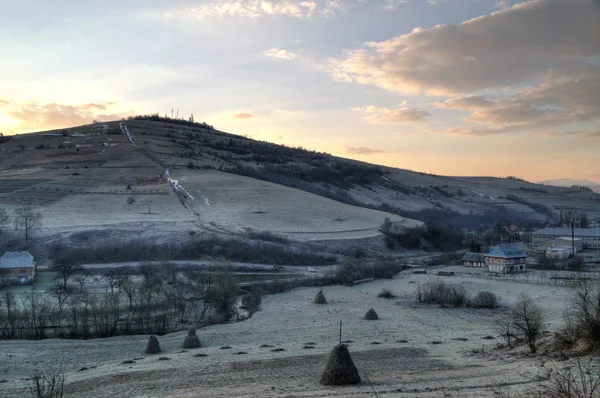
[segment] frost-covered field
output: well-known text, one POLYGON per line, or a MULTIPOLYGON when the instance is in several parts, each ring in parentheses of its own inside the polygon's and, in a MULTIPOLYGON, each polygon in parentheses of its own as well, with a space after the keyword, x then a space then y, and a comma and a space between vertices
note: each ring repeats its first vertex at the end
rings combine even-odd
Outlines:
MULTIPOLYGON (((85 341, 52 340, 44 341, 0 341, 0 381, 0 396, 20 396, 28 376, 35 367, 63 366, 67 374, 67 397, 104 397, 291 396, 367 396, 372 392, 368 383, 346 388, 323 387, 317 384, 326 356, 339 339, 339 321, 343 322, 343 340, 351 340, 350 351, 364 380, 368 377, 376 390, 386 396, 413 397, 442 397, 444 392, 459 387, 461 397, 491 396, 491 386, 500 382, 523 387, 538 377, 539 361, 532 359, 521 359, 501 353, 491 356, 473 355, 474 348, 488 352, 501 340, 483 340, 487 335, 497 336, 492 320, 501 311, 416 305, 413 298, 415 282, 427 282, 433 276, 402 274, 393 280, 378 281, 352 287, 325 287, 328 305, 315 305, 312 301, 318 289, 307 288, 263 298, 262 310, 245 322, 211 326, 197 331, 204 348, 182 351, 181 345, 185 331, 159 337, 164 354, 150 356, 143 353, 148 336, 131 336, 85 341), (361 319, 371 306, 379 313, 380 320, 368 321, 361 319), (399 297, 392 300, 378 298, 377 293, 386 287, 399 297), (304 348, 307 343, 315 343, 313 348, 304 348), (130 364, 121 364, 126 360, 135 360, 130 364), (158 360, 162 356, 170 360, 158 360)), ((463 284, 471 295, 486 289, 501 296, 503 305, 511 304, 522 291, 530 294, 547 312, 546 330, 555 330, 561 326, 563 310, 568 307, 568 288, 466 278, 447 278, 450 282, 463 284)))
POLYGON ((386 216, 400 225, 409 227, 422 224, 419 222, 388 213, 348 205, 303 191, 255 179, 213 170, 177 170, 171 172, 174 178, 194 198, 190 203, 198 214, 203 225, 206 229, 227 232, 240 232, 249 228, 258 231, 267 230, 288 236, 293 239, 304 240, 369 237, 379 234, 378 230, 386 216))

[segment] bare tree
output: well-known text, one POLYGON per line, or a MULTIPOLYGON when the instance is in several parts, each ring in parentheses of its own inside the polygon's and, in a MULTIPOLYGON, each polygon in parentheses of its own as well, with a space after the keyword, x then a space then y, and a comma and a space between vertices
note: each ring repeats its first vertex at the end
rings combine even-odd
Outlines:
POLYGON ((572 315, 574 319, 574 329, 582 336, 585 341, 593 347, 600 347, 600 280, 582 281, 574 288, 573 297, 572 315))
POLYGON ((84 286, 87 282, 88 284, 88 279, 90 276, 89 272, 86 270, 82 270, 74 276, 73 279, 79 286, 79 293, 83 293, 84 286))
POLYGON ((533 300, 527 294, 521 294, 511 312, 513 322, 512 322, 516 330, 522 334, 529 346, 532 354, 536 352, 536 343, 541 333, 545 317, 544 310, 533 302, 533 300))
POLYGON ((63 393, 65 381, 65 374, 54 370, 42 370, 36 369, 29 379, 29 388, 30 396, 34 398, 63 398, 63 393))
POLYGON ((24 231, 24 236, 26 246, 29 241, 31 234, 36 230, 40 229, 42 225, 42 214, 34 208, 28 205, 22 205, 21 207, 15 210, 15 216, 14 223, 15 229, 19 230, 20 229, 24 231))
POLYGON ((517 338, 514 333, 514 328, 512 315, 512 311, 507 311, 495 319, 495 323, 496 329, 506 342, 509 348, 513 348, 512 341, 517 338))
POLYGON ((55 260, 50 269, 56 273, 55 280, 59 280, 62 282, 64 290, 68 290, 68 282, 70 278, 74 276, 74 274, 78 272, 83 271, 83 267, 79 264, 75 264, 72 260, 64 258, 60 258, 55 260))
POLYGON ((0 235, 1 235, 6 225, 9 223, 10 219, 5 209, 0 209, 0 235))

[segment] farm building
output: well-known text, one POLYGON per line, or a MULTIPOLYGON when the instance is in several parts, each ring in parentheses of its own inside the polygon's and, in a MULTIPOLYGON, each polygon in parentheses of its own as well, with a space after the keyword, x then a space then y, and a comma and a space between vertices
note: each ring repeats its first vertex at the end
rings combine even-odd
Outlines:
POLYGON ((477 267, 486 267, 484 253, 466 252, 461 261, 464 266, 477 267))
MULTIPOLYGON (((539 244, 543 242, 560 238, 565 238, 570 239, 572 235, 572 231, 571 228, 546 228, 532 232, 532 242, 535 244, 539 244)), ((600 249, 600 228, 574 228, 574 237, 582 240, 583 244, 583 248, 600 249)))
POLYGON ((545 253, 547 258, 559 260, 567 259, 571 256, 572 250, 573 249, 569 246, 556 246, 547 248, 545 253))
POLYGON ((0 259, 0 282, 5 283, 16 283, 21 284, 32 283, 35 275, 35 265, 33 256, 28 251, 21 251, 17 252, 6 252, 0 259))
POLYGON ((506 274, 507 273, 516 273, 525 271, 527 254, 516 246, 511 244, 501 244, 490 249, 488 253, 484 255, 486 264, 488 268, 488 271, 493 272, 506 274))

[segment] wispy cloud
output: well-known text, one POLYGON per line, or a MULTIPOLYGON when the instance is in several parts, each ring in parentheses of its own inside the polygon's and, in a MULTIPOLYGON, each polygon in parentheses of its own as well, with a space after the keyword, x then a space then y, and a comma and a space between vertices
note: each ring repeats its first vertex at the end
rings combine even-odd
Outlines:
POLYGON ((368 122, 376 124, 390 124, 412 122, 420 122, 433 115, 426 111, 416 109, 412 109, 404 107, 396 109, 390 109, 371 105, 366 107, 358 107, 352 108, 352 110, 366 114, 365 118, 368 122))
POLYGON ((359 147, 349 146, 345 146, 344 148, 344 152, 351 155, 361 155, 365 156, 388 153, 387 152, 387 151, 360 146, 359 147))
POLYGON ((271 58, 276 58, 286 60, 292 60, 296 58, 296 54, 292 52, 285 50, 276 48, 272 48, 264 52, 264 55, 271 58))
POLYGON ((242 113, 238 113, 231 116, 232 119, 239 120, 249 120, 258 117, 253 114, 245 112, 240 112, 242 113))
POLYGON ((109 102, 89 103, 76 105, 52 103, 44 104, 40 104, 34 101, 30 101, 22 103, 5 100, 0 100, 0 114, 3 114, 11 122, 12 128, 6 132, 23 132, 25 125, 28 131, 36 131, 88 124, 94 120, 103 121, 108 121, 117 120, 127 115, 125 114, 112 111, 117 102, 109 102))
POLYGON ((317 15, 330 16, 345 9, 344 1, 340 0, 315 0, 311 1, 295 0, 212 0, 204 2, 193 8, 189 11, 189 15, 199 19, 204 19, 218 17, 240 17, 254 19, 276 16, 281 16, 297 18, 307 18, 317 15))

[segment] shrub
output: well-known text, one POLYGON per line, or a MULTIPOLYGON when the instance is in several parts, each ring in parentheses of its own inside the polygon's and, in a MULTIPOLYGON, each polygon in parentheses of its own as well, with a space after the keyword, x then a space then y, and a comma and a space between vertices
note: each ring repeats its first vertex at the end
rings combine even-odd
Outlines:
POLYGON ((511 312, 514 329, 516 331, 526 340, 532 353, 536 353, 536 346, 537 340, 541 334, 543 325, 545 320, 545 315, 543 309, 536 304, 530 297, 525 294, 521 294, 511 312))
POLYGON ((129 196, 127 199, 127 203, 130 204, 136 203, 135 202, 135 198, 133 196, 129 196))
POLYGON ((573 306, 571 313, 572 315, 573 327, 584 340, 593 347, 600 347, 600 280, 593 281, 581 281, 574 289, 572 302, 573 306))
POLYGON ((267 230, 262 231, 250 231, 245 234, 249 239, 260 240, 269 242, 280 243, 289 243, 288 239, 282 236, 267 230))
POLYGON ((52 370, 35 370, 29 380, 29 391, 32 398, 62 398, 63 394, 65 379, 65 374, 52 370))
POLYGON ((377 296, 381 298, 392 299, 396 297, 391 291, 389 288, 385 288, 381 290, 381 292, 377 296))
POLYGON ((444 306, 451 306, 458 307, 466 304, 468 300, 468 295, 465 288, 460 285, 447 284, 443 281, 432 281, 427 283, 417 285, 416 297, 419 302, 427 304, 438 304, 444 306))
POLYGON ((488 308, 492 309, 498 307, 498 303, 499 301, 497 296, 493 293, 484 291, 485 292, 479 292, 471 301, 470 305, 474 308, 488 308))
POLYGON ((582 270, 585 266, 583 257, 578 255, 576 255, 568 262, 568 266, 571 270, 578 271, 582 270))

